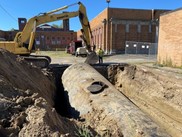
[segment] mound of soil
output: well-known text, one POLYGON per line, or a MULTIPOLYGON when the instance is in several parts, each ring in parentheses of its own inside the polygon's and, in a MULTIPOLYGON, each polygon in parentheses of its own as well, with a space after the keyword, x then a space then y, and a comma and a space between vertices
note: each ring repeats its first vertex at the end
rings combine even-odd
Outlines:
MULTIPOLYGON (((177 136, 182 135, 182 91, 182 78, 181 74, 171 73, 167 71, 141 66, 126 65, 122 66, 118 65, 112 65, 107 68, 108 72, 107 77, 110 81, 120 92, 117 91, 116 97, 112 94, 110 92, 101 94, 88 101, 85 97, 75 100, 80 103, 84 99, 93 106, 93 111, 89 111, 87 115, 82 115, 79 122, 75 120, 64 118, 58 114, 54 107, 55 106, 54 102, 56 93, 56 89, 53 77, 47 71, 39 69, 31 64, 29 64, 20 57, 15 56, 7 51, 0 49, 0 136, 18 136, 22 137, 29 136, 51 136, 55 137, 60 136, 75 136, 75 131, 79 131, 83 133, 89 130, 98 136, 102 132, 104 136, 111 135, 105 127, 112 131, 112 135, 119 136, 123 135, 115 122, 128 125, 133 123, 130 122, 119 120, 120 116, 118 117, 117 121, 113 121, 113 115, 108 115, 110 112, 110 108, 107 112, 102 109, 96 109, 104 105, 107 107, 117 101, 115 98, 120 98, 121 92, 128 98, 142 110, 156 123, 161 127, 160 128, 172 136, 177 136), (83 129, 78 129, 77 124, 83 124, 88 125, 88 128, 83 126, 83 129), (107 99, 104 100, 98 100, 98 97, 107 99)), ((113 105, 113 112, 121 109, 121 106, 114 108, 115 105, 113 105)), ((144 136, 143 132, 136 130, 138 136, 144 136)), ((80 109, 84 111, 88 109, 83 102, 84 107, 80 109)), ((156 127, 152 131, 152 133, 156 134, 156 127)), ((123 111, 115 114, 122 115, 123 111)), ((127 112, 125 117, 130 118, 127 112)), ((78 81, 80 81, 79 77, 77 75, 78 81)), ((131 126, 130 129, 136 129, 131 126)), ((75 80, 75 76, 72 80, 71 81, 75 80)), ((67 87, 70 87, 69 82, 67 87)), ((133 120, 137 121, 137 118, 133 120)), ((84 73, 86 74, 88 70, 84 73)), ((123 102, 119 104, 124 104, 123 102)), ((103 69, 101 69, 102 73, 103 69)))
POLYGON ((135 104, 141 109, 145 112, 155 121, 162 127, 172 136, 178 136, 182 135, 182 84, 181 86, 182 81, 182 77, 181 73, 178 73, 174 71, 169 71, 169 69, 159 68, 152 67, 152 68, 140 65, 135 66, 133 65, 129 65, 124 67, 122 66, 113 66, 109 68, 109 76, 110 80, 115 86, 118 90, 124 94, 135 104))
POLYGON ((54 84, 54 80, 52 80, 50 75, 44 71, 44 72, 32 65, 27 63, 20 57, 15 56, 7 51, 0 49, 0 136, 18 136, 22 137, 29 136, 58 136, 69 133, 70 136, 74 134, 73 132, 75 128, 74 123, 58 115, 56 111, 53 106, 54 106, 54 98, 56 89, 54 84))

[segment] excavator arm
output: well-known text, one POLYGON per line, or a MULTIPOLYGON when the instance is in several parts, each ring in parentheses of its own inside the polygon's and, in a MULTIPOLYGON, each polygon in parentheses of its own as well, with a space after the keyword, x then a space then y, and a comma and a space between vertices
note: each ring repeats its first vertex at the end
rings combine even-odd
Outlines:
POLYGON ((91 43, 90 39, 94 38, 93 37, 92 34, 91 29, 88 18, 86 13, 86 9, 84 5, 79 2, 80 5, 79 10, 79 17, 82 27, 81 31, 83 35, 82 34, 82 39, 83 39, 86 45, 87 50, 90 52, 92 51, 91 48, 91 43))
POLYGON ((9 42, 0 42, 0 48, 3 48, 15 54, 19 55, 24 56, 24 59, 32 63, 39 65, 42 63, 41 67, 43 68, 47 67, 50 63, 51 61, 50 57, 46 56, 36 56, 30 55, 32 52, 33 46, 35 39, 35 35, 36 27, 42 24, 60 20, 63 20, 78 16, 80 20, 80 22, 82 26, 82 37, 86 45, 87 51, 88 51, 88 55, 86 60, 85 63, 92 64, 97 62, 97 56, 93 50, 91 50, 91 45, 90 38, 92 38, 92 35, 89 22, 88 19, 85 6, 80 2, 78 2, 78 3, 70 5, 66 6, 50 11, 51 12, 42 13, 29 19, 24 28, 22 32, 18 32, 15 37, 13 41, 9 42), (67 12, 57 13, 60 11, 66 9, 71 6, 76 5, 76 4, 80 5, 78 11, 71 12, 67 12))
POLYGON ((74 4, 56 9, 49 12, 43 13, 30 19, 29 19, 22 32, 17 33, 17 34, 15 37, 14 41, 17 42, 19 47, 23 47, 25 43, 29 42, 28 43, 28 50, 31 51, 32 49, 33 44, 34 40, 36 27, 42 24, 51 22, 59 20, 63 20, 79 16, 80 22, 82 26, 82 33, 83 39, 86 44, 87 49, 90 53, 91 51, 91 45, 90 43, 91 31, 87 15, 85 6, 80 2, 77 3, 79 6, 79 10, 74 12, 70 12, 56 13, 62 10, 66 9, 71 6, 76 5, 74 4))

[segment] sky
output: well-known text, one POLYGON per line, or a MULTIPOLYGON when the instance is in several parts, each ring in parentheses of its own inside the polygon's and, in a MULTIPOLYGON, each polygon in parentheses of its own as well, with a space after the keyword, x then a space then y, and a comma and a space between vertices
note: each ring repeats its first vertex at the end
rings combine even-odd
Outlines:
MULTIPOLYGON (((13 29, 11 28, 18 29, 18 18, 20 17, 29 19, 39 14, 40 13, 46 12, 68 5, 79 2, 75 0, 27 0, 26 2, 22 0, 0 0, 0 30, 5 30, 5 31, 13 29)), ((180 0, 110 0, 109 7, 114 8, 122 8, 143 9, 165 9, 172 10, 177 9, 182 7, 182 1, 180 0)), ((88 19, 91 20, 104 10, 104 9, 108 7, 108 3, 104 0, 79 0, 85 5, 87 12, 88 19)), ((76 31, 80 29, 81 27, 78 17, 73 17, 75 18, 70 18, 70 29, 76 31)), ((64 10, 70 12, 79 10, 77 5, 74 6, 64 10)), ((51 22, 51 24, 55 24, 59 25, 63 22, 59 21, 55 21, 57 22, 51 22)))

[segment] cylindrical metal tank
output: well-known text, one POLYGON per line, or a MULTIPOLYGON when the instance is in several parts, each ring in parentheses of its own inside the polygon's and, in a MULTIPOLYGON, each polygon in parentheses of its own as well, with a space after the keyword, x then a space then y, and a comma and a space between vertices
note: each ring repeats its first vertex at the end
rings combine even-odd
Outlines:
MULTIPOLYGON (((163 136, 168 137, 167 133, 166 133, 154 122, 144 113, 136 106, 126 97, 121 93, 105 78, 99 73, 91 66, 85 63, 77 63, 79 64, 74 64, 67 68, 64 72, 62 76, 62 81, 64 88, 68 93, 70 104, 75 111, 79 112, 80 116, 86 115, 88 114, 92 115, 94 112, 94 116, 89 120, 97 122, 96 120, 100 119, 100 123, 96 123, 98 128, 101 124, 103 127, 102 122, 111 121, 104 125, 106 129, 111 128, 115 123, 119 129, 122 133, 124 137, 145 136, 151 137, 152 136, 163 136)), ((96 130, 99 131, 99 129, 96 130)))

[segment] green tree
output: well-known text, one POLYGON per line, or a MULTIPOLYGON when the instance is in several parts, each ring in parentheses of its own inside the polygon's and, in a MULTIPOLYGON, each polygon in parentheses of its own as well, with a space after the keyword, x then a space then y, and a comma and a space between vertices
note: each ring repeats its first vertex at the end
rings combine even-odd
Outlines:
POLYGON ((61 25, 53 24, 52 25, 53 27, 58 28, 63 28, 63 24, 61 22, 61 25))
POLYGON ((10 31, 15 31, 15 29, 13 28, 11 28, 10 31))

